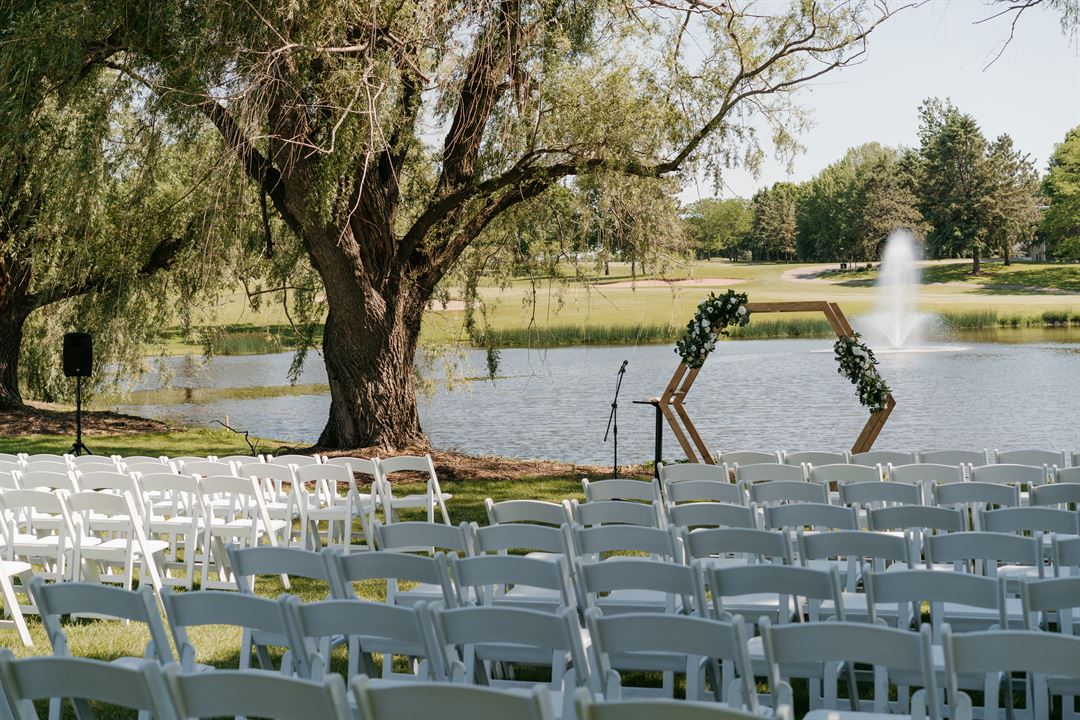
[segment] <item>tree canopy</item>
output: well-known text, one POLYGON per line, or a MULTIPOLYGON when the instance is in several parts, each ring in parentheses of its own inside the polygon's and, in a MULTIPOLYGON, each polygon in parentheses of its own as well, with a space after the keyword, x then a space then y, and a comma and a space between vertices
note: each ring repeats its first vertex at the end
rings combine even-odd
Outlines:
POLYGON ((1056 146, 1050 160, 1047 174, 1043 181, 1043 190, 1049 202, 1039 229, 1053 255, 1061 259, 1080 259, 1080 126, 1070 130, 1063 141, 1056 146))

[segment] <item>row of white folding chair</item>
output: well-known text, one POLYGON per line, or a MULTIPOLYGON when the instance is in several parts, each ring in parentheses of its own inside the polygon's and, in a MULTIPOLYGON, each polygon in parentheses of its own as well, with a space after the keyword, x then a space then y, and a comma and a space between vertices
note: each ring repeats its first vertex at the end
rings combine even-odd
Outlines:
POLYGON ((1080 466, 1080 451, 1069 452, 1034 449, 1006 450, 940 450, 906 451, 874 450, 858 453, 846 451, 808 451, 804 452, 772 451, 735 451, 720 453, 716 459, 717 464, 726 464, 732 470, 739 466, 763 463, 814 464, 852 463, 870 465, 929 463, 952 465, 968 464, 976 466, 994 463, 1058 466, 1062 468, 1070 466, 1080 466))

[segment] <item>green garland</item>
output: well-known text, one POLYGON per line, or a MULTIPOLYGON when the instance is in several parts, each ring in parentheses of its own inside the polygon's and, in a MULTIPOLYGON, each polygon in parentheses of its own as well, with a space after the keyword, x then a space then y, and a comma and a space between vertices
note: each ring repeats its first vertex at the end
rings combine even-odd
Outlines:
POLYGON ((856 385, 860 402, 874 412, 879 412, 886 408, 891 391, 876 369, 878 362, 872 350, 860 341, 860 335, 856 333, 849 337, 838 339, 833 347, 839 366, 838 371, 856 385))
POLYGON ((691 368, 700 368, 708 354, 714 349, 718 334, 727 335, 727 328, 732 325, 743 326, 749 324, 750 314, 745 306, 748 300, 746 293, 736 293, 730 289, 718 296, 711 292, 708 298, 699 304, 693 319, 688 324, 682 339, 677 341, 675 351, 681 358, 683 363, 691 368))

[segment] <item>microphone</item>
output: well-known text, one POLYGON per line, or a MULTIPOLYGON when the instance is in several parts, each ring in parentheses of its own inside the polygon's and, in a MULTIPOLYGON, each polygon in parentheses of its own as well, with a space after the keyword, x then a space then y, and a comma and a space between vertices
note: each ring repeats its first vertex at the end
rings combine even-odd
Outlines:
POLYGON ((620 368, 619 373, 624 373, 628 364, 628 360, 624 360, 620 368))

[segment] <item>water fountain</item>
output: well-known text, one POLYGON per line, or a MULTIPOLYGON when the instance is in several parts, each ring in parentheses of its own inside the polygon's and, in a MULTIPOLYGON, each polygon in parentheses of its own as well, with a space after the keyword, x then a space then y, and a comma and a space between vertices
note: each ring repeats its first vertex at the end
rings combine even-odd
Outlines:
POLYGON ((874 311, 860 319, 859 325, 875 348, 895 351, 922 348, 925 330, 930 314, 918 312, 917 301, 921 277, 918 245, 913 235, 905 229, 899 228, 892 231, 887 239, 880 266, 878 282, 876 286, 874 311))

